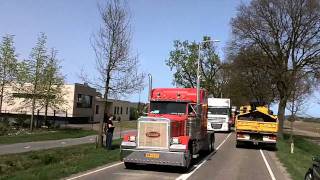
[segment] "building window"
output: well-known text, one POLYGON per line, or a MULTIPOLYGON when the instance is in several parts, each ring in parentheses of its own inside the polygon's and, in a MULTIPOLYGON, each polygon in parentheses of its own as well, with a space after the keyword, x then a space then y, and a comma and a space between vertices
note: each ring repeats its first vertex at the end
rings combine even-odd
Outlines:
POLYGON ((119 107, 117 107, 117 114, 119 114, 119 107))
POLYGON ((120 113, 122 116, 122 112, 123 108, 121 106, 120 113))
POLYGON ((128 107, 126 107, 126 114, 128 114, 128 107))
POLYGON ((96 105, 96 114, 99 114, 99 105, 96 105))
POLYGON ((77 103, 77 108, 92 108, 92 96, 80 94, 78 94, 77 103))
POLYGON ((114 114, 115 116, 116 112, 117 109, 115 105, 114 110, 114 114))

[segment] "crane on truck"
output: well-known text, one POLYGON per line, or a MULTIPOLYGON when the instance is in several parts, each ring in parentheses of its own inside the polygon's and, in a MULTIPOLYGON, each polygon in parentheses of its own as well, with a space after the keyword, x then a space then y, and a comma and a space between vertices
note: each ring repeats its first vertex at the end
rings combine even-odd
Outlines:
POLYGON ((147 116, 138 118, 137 134, 129 134, 125 135, 121 144, 121 158, 127 168, 131 168, 136 164, 145 164, 166 165, 183 167, 185 170, 189 168, 192 158, 197 158, 200 152, 210 152, 214 150, 214 145, 215 139, 214 132, 207 131, 207 93, 204 89, 186 88, 158 88, 152 89, 152 80, 149 76, 149 108, 147 116))
POLYGON ((277 116, 273 115, 272 111, 263 103, 258 102, 254 102, 249 105, 243 106, 240 107, 240 114, 236 118, 236 147, 240 146, 244 143, 249 142, 255 144, 255 145, 260 144, 266 144, 270 145, 274 148, 276 148, 277 137, 278 127, 278 121, 277 116))

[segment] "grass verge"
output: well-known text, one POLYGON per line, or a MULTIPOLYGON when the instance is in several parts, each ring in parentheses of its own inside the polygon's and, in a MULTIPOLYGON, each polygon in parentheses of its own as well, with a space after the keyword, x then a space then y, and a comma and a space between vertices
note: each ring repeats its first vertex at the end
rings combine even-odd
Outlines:
POLYGON ((137 121, 135 120, 131 120, 133 121, 122 121, 114 122, 114 124, 115 128, 119 130, 121 129, 122 131, 127 130, 137 129, 137 121))
POLYGON ((120 153, 119 148, 120 140, 115 140, 113 143, 114 150, 107 150, 102 148, 96 149, 94 144, 86 144, 54 149, 37 151, 17 154, 8 155, 4 155, 0 156, 0 180, 9 179, 17 180, 20 179, 29 180, 34 180, 57 179, 69 176, 69 175, 80 172, 100 166, 120 159, 120 153))
POLYGON ((299 136, 294 136, 295 147, 294 150, 294 154, 290 154, 290 140, 288 135, 284 135, 284 139, 278 141, 277 149, 278 147, 277 155, 283 165, 286 167, 287 171, 291 176, 293 180, 299 180, 304 179, 304 176, 308 169, 311 165, 312 161, 312 157, 320 154, 320 146, 305 139, 305 137, 299 136))
POLYGON ((9 144, 27 142, 36 141, 55 140, 69 138, 77 138, 95 134, 97 134, 95 131, 91 130, 71 129, 59 129, 55 130, 37 130, 30 134, 13 135, 7 136, 9 135, 1 136, 0 137, 0 144, 9 144))

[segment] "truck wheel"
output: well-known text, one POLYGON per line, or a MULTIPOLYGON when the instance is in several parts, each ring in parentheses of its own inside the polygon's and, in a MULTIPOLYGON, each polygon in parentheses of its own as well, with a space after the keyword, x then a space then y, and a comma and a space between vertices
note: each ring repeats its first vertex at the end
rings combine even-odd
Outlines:
POLYGON ((124 164, 127 170, 128 169, 133 169, 135 167, 135 163, 125 162, 124 163, 124 164))
POLYGON ((215 149, 214 145, 215 143, 215 137, 213 134, 210 138, 209 147, 209 153, 214 151, 215 149))
POLYGON ((276 144, 271 144, 270 147, 272 151, 276 151, 277 149, 277 148, 276 144))
POLYGON ((309 169, 307 173, 305 174, 305 178, 303 179, 308 180, 313 180, 314 179, 313 176, 312 171, 309 169))
POLYGON ((241 148, 242 144, 242 142, 238 141, 236 141, 236 148, 241 148))
POLYGON ((181 166, 181 170, 184 174, 185 173, 189 171, 192 159, 192 156, 190 152, 187 158, 187 162, 186 166, 182 167, 181 166))

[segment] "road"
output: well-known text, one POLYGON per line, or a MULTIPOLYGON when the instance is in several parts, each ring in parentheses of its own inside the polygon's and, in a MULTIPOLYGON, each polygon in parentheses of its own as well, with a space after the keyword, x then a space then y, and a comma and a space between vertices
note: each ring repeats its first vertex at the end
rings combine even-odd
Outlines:
MULTIPOLYGON (((89 135, 91 136, 87 136, 79 138, 72 138, 56 140, 41 141, 35 142, 30 142, 20 143, 0 145, 0 155, 9 154, 21 153, 30 151, 34 151, 48 149, 60 147, 64 147, 88 143, 94 143, 96 140, 96 135, 89 135)), ((119 139, 120 137, 120 132, 118 131, 114 133, 113 139, 119 139)), ((122 135, 123 134, 130 132, 134 132, 137 130, 125 130, 127 131, 122 131, 122 135)))
POLYGON ((276 159, 275 152, 263 149, 263 151, 255 147, 235 148, 235 137, 234 133, 216 133, 216 142, 215 146, 217 151, 206 157, 199 158, 190 170, 190 171, 184 174, 171 167, 155 166, 140 166, 134 169, 126 169, 123 164, 120 162, 83 173, 72 176, 67 180, 104 180, 108 179, 113 180, 154 180, 158 179, 169 180, 186 180, 184 179, 193 180, 211 179, 214 180, 271 180, 284 180, 289 179, 284 170, 276 159))

